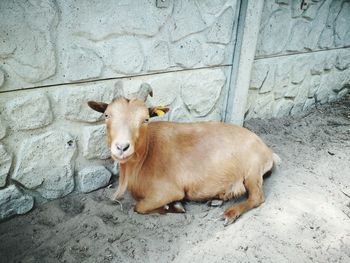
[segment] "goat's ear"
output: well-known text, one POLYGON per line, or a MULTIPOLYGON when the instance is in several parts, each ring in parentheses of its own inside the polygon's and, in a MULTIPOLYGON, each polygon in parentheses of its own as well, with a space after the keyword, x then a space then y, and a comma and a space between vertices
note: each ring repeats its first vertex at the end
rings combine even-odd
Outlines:
POLYGON ((149 114, 151 118, 154 117, 160 117, 166 114, 169 110, 169 108, 160 106, 156 107, 149 108, 149 114))
POLYGON ((108 105, 107 103, 92 101, 88 101, 88 103, 89 107, 98 112, 104 113, 108 105))

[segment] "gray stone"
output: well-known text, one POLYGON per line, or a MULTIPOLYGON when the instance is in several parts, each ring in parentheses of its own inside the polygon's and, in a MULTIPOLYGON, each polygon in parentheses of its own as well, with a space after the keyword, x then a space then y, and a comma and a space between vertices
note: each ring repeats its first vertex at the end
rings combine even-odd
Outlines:
POLYGON ((273 116, 278 118, 282 117, 287 116, 290 114, 291 110, 294 105, 293 101, 289 99, 281 99, 277 101, 276 101, 274 105, 273 112, 273 116))
MULTIPOLYGON (((287 47, 287 51, 303 51, 307 46, 307 42, 309 34, 310 29, 309 28, 309 23, 305 21, 301 20, 295 23, 292 28, 291 39, 288 43, 287 47)), ((286 39, 288 39, 287 36, 286 39)))
POLYGON ((213 24, 210 28, 207 33, 207 36, 208 42, 213 43, 228 44, 231 40, 232 30, 234 22, 234 12, 232 8, 233 7, 228 7, 213 24))
POLYGON ((0 140, 4 138, 7 134, 7 125, 4 120, 0 117, 0 140))
POLYGON ((300 84, 305 79, 306 75, 309 75, 310 71, 308 63, 302 58, 298 60, 297 60, 293 63, 291 75, 291 83, 296 84, 300 84))
POLYGON ((226 0, 195 0, 202 11, 202 12, 214 15, 220 12, 225 5, 225 3, 228 1, 226 0))
POLYGON ((5 75, 4 71, 0 69, 0 89, 2 87, 5 81, 5 75))
POLYGON ((106 126, 107 125, 104 124, 100 125, 83 127, 83 142, 82 140, 83 145, 83 154, 85 158, 90 159, 98 158, 99 159, 105 159, 110 158, 110 151, 107 144, 106 131, 106 126))
POLYGON ((350 34, 349 21, 350 7, 350 3, 348 2, 343 2, 341 6, 341 10, 337 16, 334 29, 335 29, 335 42, 336 46, 346 46, 350 44, 350 34))
POLYGON ((183 122, 193 122, 193 118, 190 113, 186 110, 185 105, 180 105, 182 106, 175 106, 174 108, 170 109, 170 120, 174 121, 183 122))
POLYGON ((103 166, 91 166, 85 168, 78 172, 77 178, 78 186, 79 191, 86 193, 90 192, 105 186, 108 184, 111 177, 111 173, 103 166))
POLYGON ((35 136, 24 140, 18 152, 17 162, 12 179, 20 183, 25 187, 39 192, 45 199, 55 199, 67 195, 74 189, 73 168, 73 158, 77 149, 75 140, 71 135, 63 131, 56 130, 58 131, 51 131, 41 135, 35 136))
POLYGON ((105 63, 113 70, 118 73, 129 74, 139 73, 143 67, 144 61, 144 56, 141 45, 136 37, 128 36, 119 37, 111 40, 105 45, 109 45, 109 50, 105 56, 104 54, 104 61, 109 61, 105 63))
POLYGON ((53 36, 57 34, 55 32, 58 21, 58 12, 57 7, 54 1, 44 1, 35 0, 26 2, 6 1, 1 1, 0 6, 3 15, 0 23, 1 33, 4 37, 6 42, 12 42, 16 44, 9 47, 8 44, 5 44, 6 62, 16 74, 26 82, 33 83, 44 80, 55 74, 56 70, 56 61, 55 50, 53 42, 53 36))
POLYGON ((12 216, 20 214, 24 214, 31 210, 33 208, 34 202, 33 197, 26 195, 22 194, 17 188, 16 186, 12 185, 4 189, 0 190, 0 220, 2 220, 12 216))
POLYGON ((172 41, 177 41, 191 34, 201 31, 206 28, 206 24, 203 20, 197 6, 195 2, 190 0, 184 0, 180 1, 175 1, 175 5, 172 22, 171 27, 171 37, 172 41))
POLYGON ((284 50, 284 46, 285 47, 289 40, 287 36, 289 37, 292 26, 291 20, 285 18, 290 16, 290 9, 286 8, 282 8, 275 11, 273 11, 269 17, 268 21, 261 29, 259 34, 259 38, 257 48, 257 55, 273 54, 277 54, 284 50))
POLYGON ((347 52, 341 52, 337 55, 335 65, 336 68, 340 70, 344 70, 348 68, 349 68, 350 64, 350 51, 345 51, 347 52))
POLYGON ((350 88, 345 88, 341 90, 337 95, 337 99, 339 99, 343 97, 347 94, 349 93, 350 88))
POLYGON ((214 69, 210 70, 203 70, 195 72, 185 79, 182 86, 181 91, 181 96, 184 102, 192 115, 199 117, 203 117, 207 115, 213 108, 218 100, 226 80, 225 76, 221 69, 214 69))
POLYGON ((275 80, 274 71, 274 70, 269 64, 264 62, 265 61, 259 61, 255 63, 254 62, 253 66, 250 85, 250 88, 259 90, 260 95, 261 94, 269 92, 273 89, 275 80))
POLYGON ((107 84, 98 82, 100 83, 89 84, 79 87, 70 87, 68 91, 63 92, 62 93, 60 89, 57 94, 58 100, 62 105, 61 109, 63 114, 67 120, 89 122, 95 122, 101 119, 102 114, 91 109, 86 103, 91 100, 104 102, 106 103, 110 103, 114 97, 123 94, 123 90, 122 87, 116 84, 113 86, 112 82, 107 84))
POLYGON ((263 118, 268 116, 271 114, 273 105, 274 98, 272 94, 262 94, 264 95, 260 95, 256 100, 254 104, 248 112, 247 118, 253 118, 258 117, 263 118))
POLYGON ((321 75, 323 73, 324 69, 324 61, 320 61, 322 62, 317 62, 312 65, 310 71, 311 75, 321 75))
POLYGON ((197 64, 201 62, 202 58, 202 49, 201 44, 198 39, 194 37, 190 37, 177 42, 172 48, 172 58, 176 64, 182 67, 187 68, 191 68, 195 66, 197 64))
POLYGON ((65 68, 66 74, 67 79, 71 81, 77 81, 84 80, 95 79, 101 76, 103 67, 104 65, 101 59, 93 50, 85 48, 80 48, 74 47, 67 51, 67 60, 65 68))
POLYGON ((153 92, 153 97, 148 97, 148 100, 152 106, 165 106, 169 105, 174 101, 176 97, 179 92, 179 89, 181 85, 180 76, 177 74, 159 74, 161 75, 156 75, 149 80, 148 82, 152 88, 153 92))
POLYGON ((330 48, 334 45, 334 41, 333 28, 325 26, 319 38, 318 43, 318 47, 323 49, 324 48, 330 48))
POLYGON ((260 94, 267 93, 273 90, 275 83, 275 71, 273 67, 272 69, 270 69, 265 80, 262 85, 259 91, 260 94))
POLYGON ((170 67, 168 42, 163 41, 159 41, 155 43, 154 44, 147 54, 147 61, 148 69, 152 71, 163 70, 164 70, 170 67))
POLYGON ((0 145, 0 187, 4 187, 6 184, 6 180, 10 170, 12 162, 12 156, 6 151, 5 147, 1 144, 0 145))
POLYGON ((303 110, 303 111, 307 111, 311 109, 315 104, 315 100, 314 98, 311 98, 307 99, 304 105, 303 110))
POLYGON ((27 130, 32 129, 41 128, 48 125, 52 122, 53 118, 51 109, 50 102, 47 96, 41 93, 35 93, 25 96, 18 96, 7 102, 5 106, 6 117, 11 128, 15 130, 27 130))
POLYGON ((204 64, 209 66, 220 65, 224 63, 225 57, 225 50, 221 45, 209 44, 203 44, 203 60, 204 64))
POLYGON ((261 88, 263 84, 267 77, 269 69, 269 65, 264 63, 259 63, 259 61, 258 61, 253 64, 253 66, 251 76, 250 85, 250 89, 254 89, 257 90, 261 88))
POLYGON ((168 19, 173 9, 173 1, 169 1, 169 8, 157 8, 155 2, 147 0, 129 1, 117 1, 112 0, 96 1, 87 0, 89 1, 61 2, 63 18, 65 14, 68 18, 65 19, 65 28, 70 28, 73 33, 84 38, 96 41, 106 39, 111 36, 130 35, 138 35, 150 37, 156 35, 168 19))
POLYGON ((299 88, 300 90, 300 85, 290 84, 292 85, 290 85, 285 89, 284 96, 286 98, 295 98, 297 96, 298 92, 299 88))
POLYGON ((320 86, 321 80, 321 76, 317 75, 315 75, 311 77, 309 88, 308 96, 309 98, 313 98, 315 95, 317 91, 320 86))

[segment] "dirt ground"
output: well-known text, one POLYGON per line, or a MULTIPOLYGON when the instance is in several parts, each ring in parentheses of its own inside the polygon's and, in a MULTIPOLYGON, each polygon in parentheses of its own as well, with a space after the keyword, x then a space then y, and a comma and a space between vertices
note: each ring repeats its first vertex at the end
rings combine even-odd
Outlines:
POLYGON ((102 189, 86 195, 82 194, 71 195, 63 199, 50 202, 25 215, 14 218, 0 224, 0 262, 186 262, 350 262, 350 96, 340 102, 320 107, 299 117, 265 120, 250 120, 244 125, 259 134, 280 156, 283 161, 278 170, 265 180, 264 187, 266 202, 260 207, 245 214, 230 226, 224 227, 223 222, 217 220, 222 210, 235 202, 227 202, 223 207, 215 208, 208 207, 205 203, 186 203, 187 214, 149 215, 139 215, 133 212, 134 201, 129 197, 123 200, 123 209, 108 200, 113 188, 102 189))

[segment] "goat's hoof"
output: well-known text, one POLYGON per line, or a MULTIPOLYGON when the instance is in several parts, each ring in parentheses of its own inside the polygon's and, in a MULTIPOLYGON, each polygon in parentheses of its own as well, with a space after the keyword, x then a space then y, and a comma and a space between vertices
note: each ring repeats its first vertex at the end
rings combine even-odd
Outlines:
POLYGON ((224 222, 224 227, 225 227, 233 223, 234 221, 241 215, 231 210, 229 210, 224 212, 223 217, 225 221, 224 222))
POLYGON ((224 201, 222 200, 213 199, 213 200, 208 201, 207 204, 212 207, 219 207, 223 205, 224 201))
POLYGON ((185 213, 186 211, 181 202, 175 202, 173 205, 174 211, 177 213, 185 213))

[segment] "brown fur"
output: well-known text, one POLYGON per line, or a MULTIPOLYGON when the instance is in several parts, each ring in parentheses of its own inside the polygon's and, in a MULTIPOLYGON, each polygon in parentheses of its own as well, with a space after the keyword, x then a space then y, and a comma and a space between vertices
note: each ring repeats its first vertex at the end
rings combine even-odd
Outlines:
MULTIPOLYGON (((128 189, 137 202, 135 209, 138 213, 144 214, 159 210, 166 205, 175 201, 186 199, 197 201, 216 199, 227 200, 241 195, 248 191, 248 199, 226 210, 224 216, 227 221, 232 222, 239 216, 250 209, 258 206, 265 201, 262 187, 263 175, 271 169, 278 158, 264 143, 258 136, 244 128, 235 125, 213 122, 192 123, 158 122, 145 123, 153 109, 148 110, 143 102, 139 100, 128 100, 121 98, 110 103, 107 108, 103 106, 108 117, 106 121, 108 134, 108 142, 112 150, 112 157, 120 163, 120 171, 119 184, 114 198, 118 200, 128 189), (119 157, 113 153, 114 144, 123 142, 130 142, 130 148, 123 154, 127 157, 119 157)), ((90 107, 101 112, 101 104, 94 102, 89 102, 90 107)))

